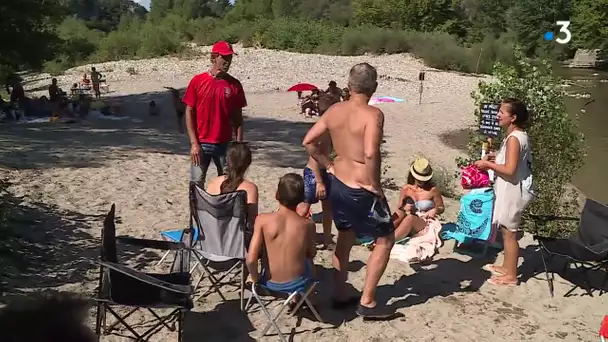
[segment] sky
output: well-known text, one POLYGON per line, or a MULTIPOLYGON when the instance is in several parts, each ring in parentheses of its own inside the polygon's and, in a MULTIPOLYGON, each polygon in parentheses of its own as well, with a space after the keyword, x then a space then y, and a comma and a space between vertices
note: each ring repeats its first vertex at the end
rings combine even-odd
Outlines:
POLYGON ((151 0, 133 0, 136 2, 140 4, 145 7, 145 8, 149 10, 150 8, 150 4, 151 0))

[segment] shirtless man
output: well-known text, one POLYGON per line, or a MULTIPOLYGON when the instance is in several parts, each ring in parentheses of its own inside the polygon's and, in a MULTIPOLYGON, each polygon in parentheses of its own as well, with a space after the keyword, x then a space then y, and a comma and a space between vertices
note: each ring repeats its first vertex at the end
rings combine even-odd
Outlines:
MULTIPOLYGON (((322 249, 333 249, 333 245, 331 232, 332 224, 332 217, 331 204, 327 196, 330 186, 329 177, 325 168, 321 167, 317 161, 310 156, 308 162, 303 172, 305 187, 305 195, 304 200, 298 207, 298 212, 301 216, 310 217, 310 213, 311 205, 320 201, 322 206, 323 244, 322 249)), ((324 94, 319 100, 319 111, 320 115, 324 114, 330 106, 340 101, 329 94, 324 94)), ((318 147, 320 152, 329 158, 331 151, 331 140, 328 133, 318 140, 318 147)))
POLYGON ((293 173, 288 173, 280 179, 276 196, 280 206, 277 212, 260 214, 255 220, 254 231, 248 252, 246 263, 249 271, 251 280, 255 282, 260 281, 264 282, 267 288, 273 291, 290 292, 298 291, 305 292, 312 279, 312 259, 316 256, 315 240, 315 224, 309 220, 297 214, 296 207, 304 200, 304 180, 300 175, 293 173), (258 270, 258 260, 262 253, 263 246, 265 246, 268 263, 268 269, 264 270, 261 276, 258 270))
POLYGON ((349 255, 357 235, 370 236, 376 238, 376 247, 372 252, 367 263, 367 273, 364 287, 356 313, 365 318, 384 319, 392 318, 394 313, 376 303, 375 293, 376 288, 388 262, 390 253, 395 241, 394 229, 389 208, 381 187, 380 178, 380 146, 383 134, 384 115, 381 110, 367 104, 377 87, 377 73, 374 67, 366 63, 354 65, 350 70, 348 84, 351 96, 349 100, 337 103, 330 108, 310 130, 302 142, 312 157, 331 174, 331 185, 330 200, 332 205, 333 217, 338 233, 337 245, 333 257, 335 271, 334 308, 343 308, 353 303, 353 298, 346 298, 346 282, 348 273, 349 255), (337 156, 333 161, 319 149, 318 142, 328 131, 337 156))
POLYGON ((97 72, 95 67, 91 67, 91 78, 95 99, 100 99, 101 94, 100 91, 100 84, 102 76, 99 72, 97 72))

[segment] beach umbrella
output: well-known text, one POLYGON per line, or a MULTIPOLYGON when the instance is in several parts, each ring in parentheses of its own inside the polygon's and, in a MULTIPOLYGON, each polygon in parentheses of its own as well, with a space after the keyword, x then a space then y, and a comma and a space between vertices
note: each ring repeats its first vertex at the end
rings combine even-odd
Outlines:
POLYGON ((291 87, 286 91, 291 92, 295 92, 310 91, 318 89, 319 88, 311 84, 305 83, 300 83, 291 87))

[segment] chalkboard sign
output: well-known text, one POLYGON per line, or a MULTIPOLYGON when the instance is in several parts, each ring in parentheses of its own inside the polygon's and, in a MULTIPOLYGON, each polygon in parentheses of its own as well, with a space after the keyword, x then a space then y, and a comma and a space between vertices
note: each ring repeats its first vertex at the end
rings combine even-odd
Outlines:
POLYGON ((490 136, 498 136, 500 132, 500 127, 498 124, 498 119, 497 117, 500 105, 498 104, 486 103, 482 103, 480 107, 480 112, 481 116, 480 121, 480 130, 482 134, 490 136))

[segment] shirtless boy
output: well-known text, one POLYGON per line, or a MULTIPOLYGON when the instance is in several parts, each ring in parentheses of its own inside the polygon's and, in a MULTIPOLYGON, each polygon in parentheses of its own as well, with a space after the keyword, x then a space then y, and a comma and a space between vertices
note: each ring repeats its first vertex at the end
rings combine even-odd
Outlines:
MULTIPOLYGON (((298 207, 298 213, 302 216, 309 217, 312 204, 317 203, 320 199, 322 208, 323 242, 323 249, 333 249, 333 245, 331 232, 332 224, 332 214, 330 201, 327 196, 330 186, 329 177, 325 168, 321 167, 317 161, 310 156, 308 162, 303 172, 305 191, 304 201, 298 207)), ((340 101, 327 93, 319 99, 319 109, 320 115, 324 114, 330 106, 340 101)), ((320 153, 329 158, 331 151, 331 140, 329 134, 326 134, 318 140, 318 146, 320 153)))
POLYGON ((273 291, 288 292, 298 291, 305 292, 312 279, 312 259, 316 256, 315 240, 315 224, 309 220, 297 214, 296 207, 304 200, 304 180, 300 175, 293 173, 288 173, 280 179, 276 196, 280 206, 277 212, 260 214, 255 221, 253 237, 249 248, 246 262, 250 275, 251 280, 255 282, 260 281, 264 282, 267 288, 273 291), (264 246, 268 264, 261 275, 258 270, 258 262, 264 246))
POLYGON ((377 70, 367 63, 361 63, 350 68, 348 84, 350 95, 349 100, 334 104, 309 131, 304 139, 303 143, 312 157, 330 173, 332 188, 330 194, 334 222, 338 231, 337 243, 333 258, 333 264, 335 269, 334 308, 345 307, 353 302, 353 298, 347 298, 345 283, 347 279, 350 252, 357 235, 375 237, 376 245, 367 262, 367 273, 364 287, 356 313, 365 318, 386 319, 393 317, 394 313, 376 303, 375 292, 380 279, 386 267, 395 240, 394 229, 389 208, 382 190, 380 180, 380 146, 383 134, 384 115, 381 110, 367 104, 377 87, 377 70), (337 156, 333 161, 320 151, 317 143, 328 131, 337 156))

